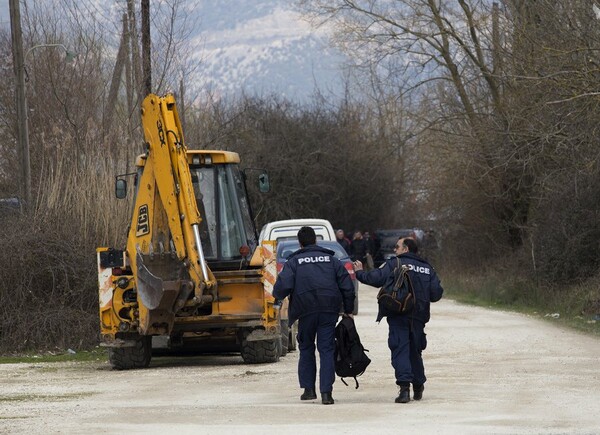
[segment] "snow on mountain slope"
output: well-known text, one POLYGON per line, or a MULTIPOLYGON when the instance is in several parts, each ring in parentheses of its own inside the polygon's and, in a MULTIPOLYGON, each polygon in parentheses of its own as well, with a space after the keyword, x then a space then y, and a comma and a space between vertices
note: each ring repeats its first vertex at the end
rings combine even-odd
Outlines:
POLYGON ((205 48, 200 54, 202 61, 199 78, 204 86, 217 94, 230 95, 243 91, 249 94, 267 95, 273 93, 304 102, 314 93, 316 87, 325 92, 341 90, 340 67, 343 58, 341 54, 328 46, 325 30, 313 30, 293 8, 291 0, 226 0, 226 1, 202 1, 196 11, 200 17, 199 31, 196 37, 201 39, 200 45, 205 48))
MULTIPOLYGON (((215 97, 241 94, 265 96, 272 94, 283 96, 296 101, 307 102, 317 89, 326 94, 341 94, 341 64, 345 58, 340 52, 328 46, 326 29, 313 30, 294 7, 294 0, 187 0, 180 4, 180 13, 188 15, 191 22, 199 23, 191 30, 192 46, 201 47, 193 56, 202 64, 189 86, 210 91, 215 97)), ((121 14, 126 11, 126 2, 122 0, 86 0, 86 2, 76 2, 79 12, 96 18, 105 33, 112 36, 115 53, 119 38, 121 14)), ((169 2, 150 1, 151 14, 169 14, 169 2)), ((9 31, 10 25, 7 3, 0 2, 0 23, 9 31)), ((53 8, 52 4, 68 5, 69 0, 37 0, 42 7, 53 8)), ((153 28, 152 33, 161 30, 153 28)))

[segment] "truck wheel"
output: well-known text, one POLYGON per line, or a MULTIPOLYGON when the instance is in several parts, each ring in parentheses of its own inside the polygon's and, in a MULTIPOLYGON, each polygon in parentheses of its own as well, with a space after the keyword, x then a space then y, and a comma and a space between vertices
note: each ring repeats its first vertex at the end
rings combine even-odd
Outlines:
POLYGON ((289 332, 288 347, 288 351, 295 351, 297 348, 297 322, 295 322, 290 329, 288 326, 289 332))
POLYGON ((290 330, 289 332, 288 320, 281 320, 280 326, 281 328, 281 356, 286 356, 288 352, 289 348, 290 330))
POLYGON ((241 346, 241 355, 245 363, 253 364, 262 363, 271 363, 279 361, 281 349, 281 338, 271 340, 249 341, 244 339, 241 346))
POLYGON ((109 348, 109 361, 113 369, 120 370, 125 370, 143 368, 148 367, 151 359, 152 349, 152 336, 144 336, 137 339, 135 346, 131 347, 115 348, 109 348))

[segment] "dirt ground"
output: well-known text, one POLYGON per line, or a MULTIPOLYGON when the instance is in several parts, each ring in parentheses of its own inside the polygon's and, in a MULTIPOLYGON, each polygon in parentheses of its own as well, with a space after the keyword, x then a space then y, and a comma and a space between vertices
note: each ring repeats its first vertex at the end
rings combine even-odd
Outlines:
POLYGON ((429 345, 424 355, 428 380, 422 401, 403 404, 393 403, 397 393, 387 347, 387 323, 375 324, 375 289, 361 286, 357 327, 373 361, 360 380, 360 388, 346 387, 338 379, 334 386, 335 406, 323 406, 319 400, 302 402, 296 376, 297 352, 290 353, 277 364, 244 365, 239 355, 217 355, 154 358, 149 369, 123 372, 111 371, 107 362, 65 363, 28 363, 0 365, 0 433, 31 434, 65 433, 70 434, 154 433, 167 434, 257 434, 267 433, 320 434, 396 434, 400 433, 467 434, 600 434, 600 340, 554 326, 550 323, 522 315, 465 306, 446 299, 432 305, 432 320, 426 328, 429 345))

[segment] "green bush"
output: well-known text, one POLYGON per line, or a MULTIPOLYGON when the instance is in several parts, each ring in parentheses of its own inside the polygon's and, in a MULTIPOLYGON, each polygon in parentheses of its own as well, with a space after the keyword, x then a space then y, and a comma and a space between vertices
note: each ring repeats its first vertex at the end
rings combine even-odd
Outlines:
POLYGON ((521 277, 505 269, 500 271, 496 269, 478 273, 455 273, 447 270, 442 274, 444 288, 448 297, 464 303, 537 314, 544 317, 558 312, 560 321, 580 329, 600 334, 600 321, 596 320, 600 312, 600 277, 595 277, 583 283, 568 286, 560 285, 552 285, 536 283, 529 279, 521 277))

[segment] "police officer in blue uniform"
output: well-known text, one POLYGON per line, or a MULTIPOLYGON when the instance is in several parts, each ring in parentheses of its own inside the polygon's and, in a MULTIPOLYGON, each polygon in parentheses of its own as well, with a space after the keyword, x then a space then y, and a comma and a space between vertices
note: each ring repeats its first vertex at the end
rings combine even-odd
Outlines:
POLYGON ((347 271, 331 250, 316 245, 316 235, 312 227, 302 227, 297 235, 301 248, 289 257, 278 277, 273 290, 273 295, 278 303, 289 296, 289 322, 291 326, 298 319, 298 346, 300 353, 298 367, 299 386, 304 389, 301 400, 316 400, 316 371, 315 338, 320 357, 320 390, 323 404, 333 404, 332 387, 335 380, 335 363, 334 359, 335 341, 335 328, 342 303, 344 315, 352 317, 354 305, 354 286, 347 271))
MULTIPOLYGON (((425 325, 430 320, 430 303, 441 299, 443 291, 440 281, 431 265, 426 261, 417 255, 418 249, 415 239, 409 238, 400 238, 395 246, 396 257, 387 260, 380 268, 367 272, 363 271, 361 262, 355 262, 356 277, 360 282, 377 287, 382 287, 394 279, 394 269, 397 264, 397 256, 401 263, 409 267, 409 273, 415 293, 416 304, 412 313, 408 315, 395 315, 387 317, 389 328, 388 345, 391 351, 391 361, 395 371, 396 383, 401 388, 395 403, 406 403, 410 401, 410 385, 412 381, 415 400, 421 400, 426 379, 422 357, 422 352, 426 347, 427 343, 424 331, 425 325)), ((378 321, 383 317, 379 314, 378 321)))

